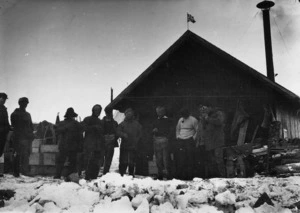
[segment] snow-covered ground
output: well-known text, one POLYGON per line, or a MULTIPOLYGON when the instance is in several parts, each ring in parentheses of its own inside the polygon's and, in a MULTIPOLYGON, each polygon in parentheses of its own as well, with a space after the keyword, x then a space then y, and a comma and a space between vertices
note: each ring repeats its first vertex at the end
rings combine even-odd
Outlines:
MULTIPOLYGON (((69 213, 73 212, 84 213, 92 212, 107 213, 150 213, 217 213, 226 212, 249 213, 283 213, 298 212, 296 208, 288 208, 300 200, 300 177, 295 176, 286 178, 276 178, 264 177, 223 179, 216 178, 207 180, 196 178, 192 181, 186 181, 174 180, 164 181, 154 180, 149 177, 142 177, 134 178, 130 176, 121 177, 117 172, 112 172, 87 183, 83 178, 79 183, 65 182, 62 180, 55 180, 50 177, 27 177, 23 176, 16 178, 11 175, 6 175, 0 179, 0 189, 10 189, 16 192, 13 198, 6 201, 4 207, 0 208, 0 212, 34 212, 41 213, 60 212, 69 213), (274 206, 264 204, 257 208, 253 208, 256 201, 265 191, 274 203, 274 206)), ((115 158, 112 170, 117 169, 117 162, 115 158)), ((116 159, 118 156, 118 152, 116 152, 116 159)))

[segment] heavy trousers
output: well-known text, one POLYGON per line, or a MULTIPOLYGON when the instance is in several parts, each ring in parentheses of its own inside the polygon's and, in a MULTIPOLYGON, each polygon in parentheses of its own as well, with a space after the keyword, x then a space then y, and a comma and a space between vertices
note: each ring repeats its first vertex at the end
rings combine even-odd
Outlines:
POLYGON ((6 140, 6 135, 1 133, 0 136, 0 157, 1 157, 4 151, 6 140))
POLYGON ((31 148, 31 140, 20 140, 14 142, 15 146, 14 145, 15 151, 13 155, 13 173, 15 176, 19 176, 20 171, 23 175, 28 175, 30 171, 29 166, 29 159, 31 148))
POLYGON ((56 177, 61 177, 64 166, 67 159, 69 164, 67 168, 68 168, 65 174, 63 175, 66 177, 72 173, 77 172, 77 166, 76 168, 77 158, 77 152, 75 151, 59 150, 59 151, 56 162, 56 177))
POLYGON ((211 150, 207 151, 207 156, 208 154, 207 160, 208 158, 206 169, 206 173, 208 178, 217 177, 226 177, 224 160, 223 156, 224 156, 222 147, 221 147, 211 150))
POLYGON ((149 174, 149 167, 148 163, 150 159, 149 153, 143 150, 141 152, 140 150, 136 153, 135 166, 135 174, 144 176, 148 176, 149 174))
POLYGON ((85 179, 89 180, 92 179, 96 179, 98 176, 100 169, 100 168, 103 164, 104 160, 104 154, 105 154, 104 150, 100 151, 97 151, 85 152, 86 166, 85 175, 85 179))
POLYGON ((206 160, 207 156, 204 145, 200 146, 195 148, 195 155, 194 153, 195 158, 194 171, 194 175, 195 177, 206 178, 205 169, 206 160))
POLYGON ((165 137, 155 137, 154 140, 154 151, 156 158, 156 163, 158 170, 158 178, 161 179, 163 178, 163 169, 167 170, 166 171, 167 179, 170 175, 170 168, 169 164, 170 158, 168 148, 168 139, 165 137))
POLYGON ((105 145, 104 162, 104 169, 103 174, 105 174, 109 172, 113 157, 114 153, 114 147, 115 149, 114 142, 113 140, 112 143, 106 144, 105 145))
POLYGON ((134 175, 135 166, 136 152, 135 150, 122 149, 121 147, 120 152, 120 156, 119 171, 122 177, 126 172, 128 166, 129 168, 129 175, 134 175))
POLYGON ((189 180, 193 178, 194 174, 193 175, 194 165, 194 154, 195 144, 194 140, 192 138, 184 140, 179 138, 176 142, 175 156, 176 172, 176 178, 178 178, 184 180, 189 180))

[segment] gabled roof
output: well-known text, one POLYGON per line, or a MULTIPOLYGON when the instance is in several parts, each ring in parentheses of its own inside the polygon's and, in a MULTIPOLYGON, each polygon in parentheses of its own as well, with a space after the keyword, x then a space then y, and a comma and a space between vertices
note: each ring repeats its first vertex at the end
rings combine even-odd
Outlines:
POLYGON ((282 86, 270 80, 265 76, 229 54, 192 32, 188 30, 172 45, 156 60, 140 75, 126 88, 106 107, 114 108, 122 99, 127 97, 134 88, 144 80, 146 79, 148 75, 160 65, 167 60, 169 55, 176 51, 185 41, 190 40, 196 43, 205 47, 217 55, 233 64, 238 67, 242 71, 249 74, 267 86, 281 94, 289 99, 296 102, 300 105, 300 97, 295 94, 282 86))

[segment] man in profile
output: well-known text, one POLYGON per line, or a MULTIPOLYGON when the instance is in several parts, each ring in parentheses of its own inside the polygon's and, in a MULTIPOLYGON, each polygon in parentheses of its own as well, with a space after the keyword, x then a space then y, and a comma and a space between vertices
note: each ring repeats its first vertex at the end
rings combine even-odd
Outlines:
POLYGON ((8 98, 6 93, 0 93, 0 157, 2 156, 5 146, 7 135, 10 129, 10 127, 8 117, 7 108, 5 107, 5 103, 8 98))

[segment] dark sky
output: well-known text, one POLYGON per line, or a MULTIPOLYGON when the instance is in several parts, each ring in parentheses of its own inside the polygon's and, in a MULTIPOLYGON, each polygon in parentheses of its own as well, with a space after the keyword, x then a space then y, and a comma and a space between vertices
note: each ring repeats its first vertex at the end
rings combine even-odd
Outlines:
MULTIPOLYGON (((105 107, 109 102, 110 98, 110 87, 114 88, 115 97, 123 90, 187 30, 186 13, 191 13, 196 20, 195 24, 190 24, 190 30, 257 70, 265 74, 265 60, 262 19, 260 10, 256 9, 256 4, 261 1, 251 0, 181 0, 109 0, 105 1, 97 0, 58 0, 54 1, 48 0, 7 0, 1 1, 0 16, 0 66, 1 78, 0 91, 6 92, 9 97, 6 105, 10 114, 17 106, 18 97, 27 96, 31 102, 27 107, 35 122, 46 120, 53 122, 58 111, 63 116, 67 108, 72 106, 82 118, 90 114, 92 106, 98 103, 105 107)), ((275 80, 300 96, 300 64, 299 60, 300 52, 300 2, 292 0, 278 0, 271 12, 272 36, 275 73, 279 73, 275 80)))

